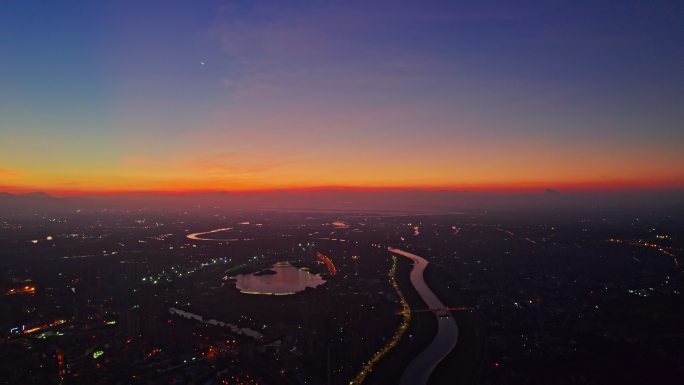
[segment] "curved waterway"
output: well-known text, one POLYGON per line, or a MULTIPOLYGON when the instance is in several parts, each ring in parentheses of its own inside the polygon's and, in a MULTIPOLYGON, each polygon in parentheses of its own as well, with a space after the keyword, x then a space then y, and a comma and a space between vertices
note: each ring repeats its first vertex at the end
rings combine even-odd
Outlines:
POLYGON ((186 237, 189 239, 195 240, 214 241, 236 241, 239 239, 234 239, 212 238, 205 238, 202 236, 209 234, 227 231, 233 230, 232 226, 226 228, 221 228, 204 232, 192 233, 194 234, 188 234, 186 237))
MULTIPOLYGON (((443 315, 449 315, 448 311, 434 312, 438 325, 437 333, 431 343, 418 355, 413 359, 405 369, 400 379, 399 385, 426 385, 430 376, 436 367, 454 348, 458 339, 458 326, 452 317, 439 317, 443 315)), ((445 308, 445 306, 427 285, 424 279, 424 272, 429 262, 420 256, 396 248, 388 247, 390 252, 403 256, 412 260, 414 264, 410 274, 410 281, 426 304, 428 308, 445 308)))

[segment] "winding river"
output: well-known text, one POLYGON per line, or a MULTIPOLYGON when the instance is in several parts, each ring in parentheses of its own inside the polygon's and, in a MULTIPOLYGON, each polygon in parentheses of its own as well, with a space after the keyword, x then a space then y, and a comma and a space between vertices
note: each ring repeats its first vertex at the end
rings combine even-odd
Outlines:
MULTIPOLYGON (((435 313, 438 325, 437 332, 432 342, 418 355, 413 359, 405 369, 400 379, 399 385, 422 385, 427 384, 430 376, 436 367, 454 348, 458 339, 458 326, 452 317, 439 317, 449 315, 448 311, 440 311, 435 313)), ((412 260, 414 264, 410 274, 410 281, 426 304, 428 308, 445 308, 445 306, 427 285, 424 279, 424 271, 428 264, 427 260, 419 256, 400 249, 389 247, 390 252, 403 256, 412 260)))
MULTIPOLYGON (((454 348, 458 339, 458 328, 454 319, 448 316, 449 311, 434 311, 438 326, 437 332, 431 343, 410 362, 401 375, 399 385, 426 385, 432 373, 436 367, 454 348)), ((422 257, 397 248, 388 247, 389 252, 411 259, 414 263, 410 275, 410 281, 428 307, 441 309, 446 307, 432 291, 424 280, 424 272, 429 262, 422 257)), ((238 239, 219 239, 202 237, 209 234, 232 230, 232 228, 222 228, 209 231, 190 234, 186 237, 193 240, 214 241, 233 241, 238 239)))
POLYGON ((186 235, 188 239, 196 240, 211 241, 236 241, 239 239, 230 238, 232 239, 218 238, 207 238, 203 237, 204 235, 221 232, 233 230, 232 226, 225 228, 221 228, 204 232, 200 232, 186 235))

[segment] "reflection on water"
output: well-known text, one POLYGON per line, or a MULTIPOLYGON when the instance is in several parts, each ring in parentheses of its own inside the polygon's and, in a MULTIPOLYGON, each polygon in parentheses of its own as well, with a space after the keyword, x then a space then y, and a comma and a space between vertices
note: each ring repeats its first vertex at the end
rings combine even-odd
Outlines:
POLYGON ((314 288, 321 285, 326 282, 323 278, 306 270, 296 268, 288 262, 278 262, 271 268, 276 274, 243 274, 235 276, 237 289, 243 293, 252 294, 286 295, 295 293, 304 290, 308 287, 314 288))

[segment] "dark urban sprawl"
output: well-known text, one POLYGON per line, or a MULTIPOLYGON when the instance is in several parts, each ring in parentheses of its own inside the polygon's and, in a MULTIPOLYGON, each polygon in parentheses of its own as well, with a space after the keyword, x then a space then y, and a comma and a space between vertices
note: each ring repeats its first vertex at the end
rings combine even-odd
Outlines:
POLYGON ((0 258, 2 295, 0 299, 0 382, 15 384, 398 384, 405 370, 434 340, 444 321, 458 326, 457 343, 429 374, 429 384, 678 384, 684 373, 684 315, 683 216, 678 211, 616 210, 468 210, 439 215, 221 210, 158 211, 112 210, 71 211, 62 214, 14 213, 0 216, 0 258), (444 307, 429 308, 410 278, 414 260, 387 249, 391 247, 420 256, 428 262, 423 278, 444 307))

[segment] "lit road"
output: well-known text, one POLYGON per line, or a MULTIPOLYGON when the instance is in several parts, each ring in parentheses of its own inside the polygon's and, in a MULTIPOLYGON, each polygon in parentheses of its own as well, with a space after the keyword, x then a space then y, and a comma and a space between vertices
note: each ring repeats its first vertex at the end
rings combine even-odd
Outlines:
MULTIPOLYGON (((438 316, 449 314, 447 311, 440 311, 435 314, 438 325, 438 330, 433 340, 428 347, 415 357, 405 369, 400 379, 400 385, 422 385, 427 384, 430 376, 436 367, 451 351, 456 345, 458 338, 458 328, 456 323, 451 317, 443 318, 438 316)), ((421 297, 426 304, 428 308, 444 308, 446 307, 438 298, 427 285, 424 280, 424 271, 428 264, 428 261, 421 257, 416 255, 396 248, 388 247, 390 252, 403 256, 412 260, 414 264, 410 274, 410 281, 421 297)))

